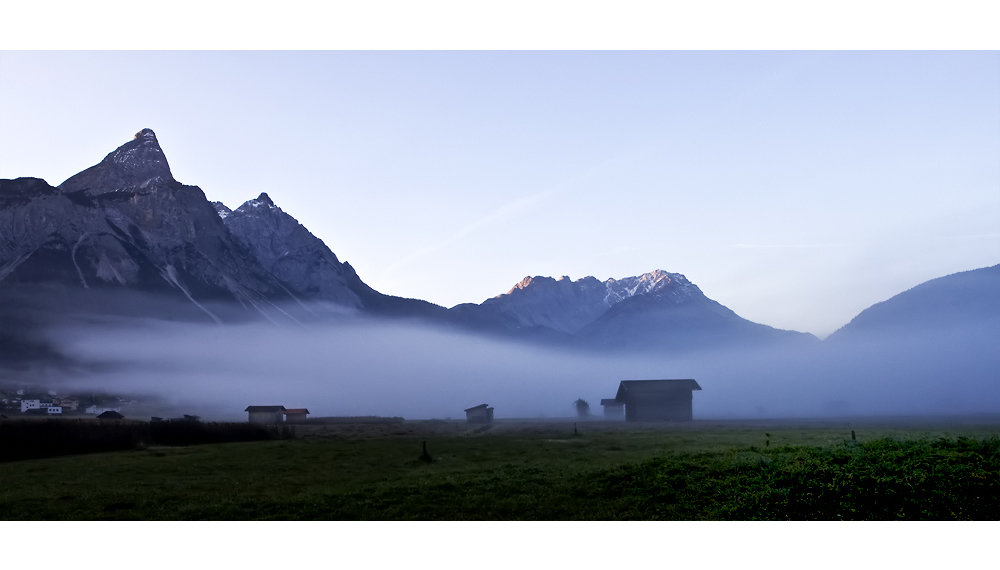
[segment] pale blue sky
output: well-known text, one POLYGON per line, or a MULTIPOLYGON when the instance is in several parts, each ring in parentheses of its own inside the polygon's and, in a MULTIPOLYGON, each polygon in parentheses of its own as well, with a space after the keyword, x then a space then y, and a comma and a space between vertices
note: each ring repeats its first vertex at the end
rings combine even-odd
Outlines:
POLYGON ((38 176, 55 185, 96 162, 145 126, 155 130, 176 178, 233 207, 265 191, 380 291, 450 306, 498 295, 527 275, 623 277, 658 269, 684 274, 712 297, 750 320, 826 336, 868 306, 934 277, 1000 263, 1000 52, 0 52, 0 177, 38 176))

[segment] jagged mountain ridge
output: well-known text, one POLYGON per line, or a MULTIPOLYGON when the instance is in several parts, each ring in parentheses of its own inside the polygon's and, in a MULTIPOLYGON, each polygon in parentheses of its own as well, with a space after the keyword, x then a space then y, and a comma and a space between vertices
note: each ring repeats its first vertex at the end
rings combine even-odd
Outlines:
POLYGON ((266 193, 262 193, 257 199, 249 200, 235 210, 230 210, 219 201, 213 204, 229 231, 250 249, 264 268, 280 280, 295 295, 303 299, 322 300, 353 309, 362 309, 365 305, 347 282, 354 270, 349 265, 341 263, 336 256, 328 247, 293 218, 277 207, 266 193))
POLYGON ((258 198, 249 200, 233 211, 221 202, 212 203, 219 217, 234 236, 242 242, 256 257, 258 261, 282 283, 290 293, 298 299, 331 304, 337 307, 390 316, 405 317, 443 318, 446 313, 444 308, 425 301, 385 295, 376 291, 363 282, 349 263, 341 262, 325 243, 276 205, 266 193, 261 193, 258 198))
POLYGON ((658 270, 635 277, 616 279, 527 277, 503 294, 479 304, 462 304, 448 310, 428 302, 384 295, 367 286, 348 263, 342 262, 322 241, 277 206, 265 192, 232 210, 220 202, 210 203, 200 188, 177 182, 153 131, 145 128, 98 163, 53 188, 41 179, 0 180, 0 289, 29 295, 38 284, 81 290, 125 290, 172 296, 188 301, 218 321, 206 304, 232 302, 267 314, 268 307, 294 303, 394 317, 419 317, 437 323, 499 333, 527 340, 547 340, 566 345, 604 348, 634 345, 654 350, 770 335, 775 330, 746 321, 710 299, 682 275, 658 270))
POLYGON ((165 185, 175 182, 165 155, 159 145, 154 132, 150 129, 144 128, 137 133, 132 141, 127 142, 109 154, 98 164, 82 171, 63 182, 59 187, 64 193, 82 191, 92 196, 112 192, 141 192, 148 189, 153 190, 150 186, 165 185))
POLYGON ((564 334, 572 335, 594 321, 616 304, 632 296, 662 293, 679 300, 700 291, 682 275, 658 270, 638 276, 619 279, 609 279, 602 282, 591 276, 572 281, 567 275, 557 279, 542 276, 526 277, 507 292, 485 301, 481 305, 465 304, 452 308, 456 313, 471 319, 490 319, 511 330, 528 329, 542 327, 564 334))
POLYGON ((656 270, 639 276, 600 281, 590 275, 573 282, 570 278, 526 277, 506 293, 487 300, 479 305, 465 304, 451 308, 457 320, 468 326, 516 335, 525 335, 550 341, 590 349, 669 351, 725 347, 738 345, 753 346, 819 342, 810 334, 779 330, 743 319, 730 309, 706 297, 700 289, 681 274, 656 270))
MULTIPOLYGON (((0 181, 0 290, 20 303, 29 298, 44 306, 46 298, 54 299, 53 287, 72 291, 121 290, 177 297, 192 304, 213 320, 221 320, 207 304, 234 302, 268 316, 292 316, 279 307, 295 303, 315 315, 314 308, 359 311, 387 316, 428 317, 444 314, 445 309, 427 302, 384 295, 367 286, 348 263, 342 263, 326 245, 279 208, 264 194, 232 211, 220 203, 210 203, 200 188, 177 182, 152 129, 143 129, 97 164, 73 176, 55 188, 37 177, 0 181)), ((100 298, 99 312, 115 304, 114 296, 74 293, 81 309, 100 298)))
POLYGON ((56 188, 39 179, 0 180, 0 286, 6 289, 31 287, 41 284, 84 289, 122 288, 179 296, 203 308, 201 301, 227 300, 257 308, 289 297, 279 282, 262 268, 242 244, 233 238, 199 188, 175 181, 153 131, 144 128, 133 139, 109 154, 100 163, 73 176, 56 188))

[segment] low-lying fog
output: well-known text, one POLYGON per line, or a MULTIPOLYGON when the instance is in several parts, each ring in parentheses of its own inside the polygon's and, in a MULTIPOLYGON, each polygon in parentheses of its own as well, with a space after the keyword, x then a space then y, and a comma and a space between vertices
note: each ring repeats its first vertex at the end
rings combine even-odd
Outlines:
POLYGON ((483 403, 494 406, 496 418, 572 417, 576 412, 572 404, 578 397, 589 401, 592 414, 601 415, 600 399, 614 397, 620 379, 696 378, 704 390, 694 394, 695 419, 1000 412, 1000 361, 993 337, 970 329, 940 333, 937 338, 894 337, 853 344, 826 344, 807 351, 708 352, 677 357, 602 355, 544 349, 414 325, 357 320, 334 323, 276 325, 270 322, 226 326, 129 319, 112 323, 66 325, 52 334, 67 354, 85 361, 106 363, 101 372, 47 373, 37 381, 67 390, 100 388, 111 392, 155 394, 178 405, 217 410, 211 419, 244 419, 247 405, 279 405, 309 408, 312 417, 377 415, 422 418, 464 418, 464 409, 483 403))

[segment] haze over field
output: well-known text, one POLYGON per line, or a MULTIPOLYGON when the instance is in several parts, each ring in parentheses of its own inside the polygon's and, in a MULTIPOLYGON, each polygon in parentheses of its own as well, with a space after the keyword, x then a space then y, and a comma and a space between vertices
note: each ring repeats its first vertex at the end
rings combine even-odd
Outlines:
POLYGON ((408 418, 461 418, 463 409, 485 402, 496 408, 497 418, 565 417, 573 415, 572 401, 581 397, 590 402, 593 414, 601 415, 600 399, 614 397, 619 379, 696 378, 705 390, 694 394, 695 418, 749 418, 900 414, 1000 413, 1000 356, 996 352, 997 319, 991 316, 980 321, 937 330, 914 331, 890 337, 851 339, 799 349, 710 350, 669 357, 647 353, 620 355, 535 347, 426 326, 351 318, 338 322, 302 324, 260 322, 226 325, 140 320, 79 323, 58 329, 54 336, 70 357, 99 365, 94 371, 71 374, 56 369, 34 377, 66 389, 97 386, 114 391, 155 394, 174 404, 212 410, 215 417, 241 419, 244 406, 270 404, 309 408, 314 416, 398 415, 408 418))

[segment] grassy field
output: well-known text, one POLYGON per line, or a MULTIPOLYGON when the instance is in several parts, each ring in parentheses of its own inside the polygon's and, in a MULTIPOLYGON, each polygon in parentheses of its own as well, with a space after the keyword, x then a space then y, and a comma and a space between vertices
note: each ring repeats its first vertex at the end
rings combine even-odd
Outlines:
POLYGON ((0 519, 131 519, 516 520, 582 520, 927 519, 996 520, 1000 512, 1000 422, 993 420, 948 420, 728 422, 653 425, 595 422, 500 422, 489 428, 437 421, 386 424, 301 426, 296 439, 141 449, 0 463, 0 519), (422 442, 426 442, 431 461, 421 460, 422 442))

